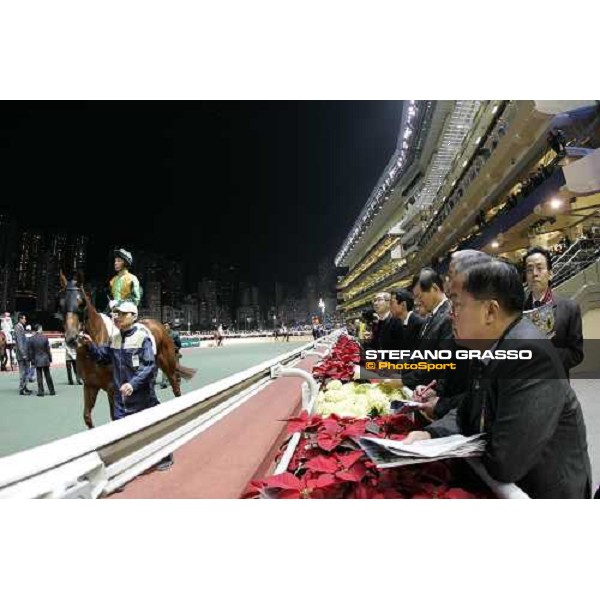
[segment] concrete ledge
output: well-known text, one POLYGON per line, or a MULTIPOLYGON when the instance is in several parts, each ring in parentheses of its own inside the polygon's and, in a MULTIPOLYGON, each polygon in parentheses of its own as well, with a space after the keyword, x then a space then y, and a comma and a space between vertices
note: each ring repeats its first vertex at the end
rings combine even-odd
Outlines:
MULTIPOLYGON (((132 499, 153 498, 170 499, 179 498, 234 499, 242 495, 250 481, 271 472, 274 460, 285 437, 286 419, 299 413, 301 402, 301 380, 297 378, 281 378, 275 380, 240 407, 184 446, 174 454, 175 463, 171 469, 165 472, 151 471, 130 482, 122 493, 112 495, 110 499, 132 499)), ((316 361, 313 356, 299 362, 298 367, 308 371, 316 361)))

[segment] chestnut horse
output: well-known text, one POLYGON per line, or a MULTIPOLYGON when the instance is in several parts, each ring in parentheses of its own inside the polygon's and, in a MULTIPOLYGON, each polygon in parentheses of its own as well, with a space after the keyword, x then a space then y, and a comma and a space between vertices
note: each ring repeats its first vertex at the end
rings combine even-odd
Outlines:
MULTIPOLYGON (((109 400, 111 419, 114 413, 114 386, 111 365, 100 365, 90 358, 85 347, 76 341, 81 330, 89 334, 97 345, 106 344, 110 341, 109 329, 112 325, 110 319, 96 310, 89 297, 83 289, 82 276, 78 274, 74 279, 68 281, 61 272, 60 277, 61 284, 60 301, 61 311, 64 317, 65 343, 72 347, 77 346, 76 368, 84 382, 84 421, 88 428, 93 428, 92 413, 100 388, 106 392, 109 400)), ((177 362, 176 351, 172 338, 159 322, 149 319, 138 321, 147 327, 155 338, 157 353, 156 358, 158 365, 168 378, 175 396, 181 396, 180 377, 190 380, 197 370, 181 366, 177 362)))

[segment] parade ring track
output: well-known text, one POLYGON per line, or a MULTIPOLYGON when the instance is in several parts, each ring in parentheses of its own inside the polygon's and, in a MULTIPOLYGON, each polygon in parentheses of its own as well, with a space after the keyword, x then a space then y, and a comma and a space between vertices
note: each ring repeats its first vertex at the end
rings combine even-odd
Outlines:
MULTIPOLYGON (((83 392, 81 386, 68 386, 67 381, 66 366, 56 365, 51 369, 57 396, 18 396, 18 371, 3 373, 0 379, 0 457, 9 455, 86 430, 82 417, 83 405, 83 392)), ((196 375, 190 382, 183 382, 182 390, 184 394, 219 380, 302 345, 298 342, 274 342, 201 349, 192 348, 183 350, 182 364, 199 369, 196 375)), ((106 393, 100 392, 93 415, 95 425, 101 425, 110 421, 106 393)), ((173 396, 170 388, 162 390, 157 386, 156 391, 161 402, 171 401, 173 396)), ((34 382, 29 389, 36 390, 37 386, 34 382)))

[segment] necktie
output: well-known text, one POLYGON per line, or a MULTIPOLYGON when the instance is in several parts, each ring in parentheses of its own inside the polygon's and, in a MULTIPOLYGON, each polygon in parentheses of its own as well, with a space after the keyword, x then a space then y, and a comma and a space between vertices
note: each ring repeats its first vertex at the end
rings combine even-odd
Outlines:
POLYGON ((433 318, 433 315, 429 315, 426 320, 421 331, 421 338, 425 337, 425 334, 430 325, 431 322, 433 318))

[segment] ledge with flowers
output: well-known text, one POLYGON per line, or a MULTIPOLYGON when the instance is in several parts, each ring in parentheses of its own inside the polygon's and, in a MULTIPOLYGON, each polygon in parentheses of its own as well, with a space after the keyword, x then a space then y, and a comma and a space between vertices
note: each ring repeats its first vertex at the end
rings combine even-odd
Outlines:
POLYGON ((402 440, 411 431, 421 429, 428 421, 418 412, 396 412, 391 408, 394 400, 406 401, 411 399, 413 393, 406 388, 401 389, 381 383, 357 383, 352 381, 356 366, 360 361, 360 345, 348 336, 340 336, 328 356, 312 368, 313 377, 321 384, 320 394, 310 409, 287 421, 288 438, 280 450, 278 466, 273 475, 252 481, 244 494, 244 498, 315 499, 338 498, 361 499, 409 499, 467 499, 496 497, 498 490, 483 484, 482 476, 488 483, 495 483, 477 468, 478 475, 462 460, 456 459, 418 464, 389 469, 378 469, 354 440, 361 436, 402 440))

